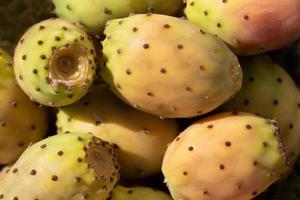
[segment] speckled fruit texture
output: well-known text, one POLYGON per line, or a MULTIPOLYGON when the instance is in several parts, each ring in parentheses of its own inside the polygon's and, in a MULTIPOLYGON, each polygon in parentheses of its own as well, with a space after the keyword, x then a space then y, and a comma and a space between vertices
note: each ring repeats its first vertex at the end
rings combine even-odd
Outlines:
POLYGON ((164 158, 162 169, 166 179, 166 182, 174 199, 205 200, 243 200, 253 198, 263 191, 274 182, 280 178, 286 171, 287 167, 283 150, 278 138, 278 128, 274 120, 268 120, 251 114, 234 112, 232 113, 224 113, 208 117, 197 122, 189 127, 177 137, 169 147, 164 158))
POLYGON ((107 59, 106 66, 102 68, 101 75, 115 93, 125 101, 132 106, 143 111, 159 116, 172 118, 177 117, 190 117, 206 113, 214 109, 226 101, 240 89, 242 81, 242 73, 237 58, 226 46, 222 41, 211 35, 206 33, 197 26, 183 19, 168 16, 152 14, 145 14, 141 15, 135 15, 127 18, 109 21, 105 31, 106 38, 103 43, 103 52, 106 59, 107 59))
POLYGON ((124 103, 116 97, 105 87, 100 85, 92 89, 94 90, 77 103, 59 109, 57 116, 57 125, 59 133, 76 132, 91 132, 96 136, 106 141, 113 143, 119 147, 115 150, 120 154, 121 173, 123 177, 132 178, 139 178, 153 175, 159 173, 164 153, 169 143, 177 136, 178 130, 175 120, 169 119, 161 119, 158 117, 150 115, 134 109, 124 103))
POLYGON ((181 0, 119 0, 53 0, 55 7, 55 13, 59 16, 68 20, 79 23, 87 29, 91 33, 99 33, 103 31, 106 22, 111 19, 126 17, 132 13, 141 13, 152 12, 165 14, 170 15, 174 14, 181 8, 182 4, 181 0))
POLYGON ((9 164, 15 161, 30 143, 40 140, 45 136, 47 129, 47 110, 30 101, 28 97, 23 92, 16 83, 12 63, 12 58, 4 51, 0 49, 0 124, 0 164, 9 164))
POLYGON ((286 0, 282 1, 266 0, 187 0, 185 12, 188 19, 202 27, 207 31, 218 36, 229 44, 234 49, 236 53, 244 55, 256 54, 280 48, 295 40, 300 37, 300 0, 286 0))
POLYGON ((119 165, 115 154, 112 147, 107 143, 90 135, 86 134, 67 134, 57 135, 41 141, 28 148, 4 176, 0 184, 0 199, 44 199, 77 200, 81 199, 102 200, 106 200, 109 194, 119 177, 119 165))
POLYGON ((242 111, 254 113, 267 118, 276 119, 280 128, 280 137, 285 148, 288 160, 293 163, 295 162, 300 152, 299 142, 300 144, 300 93, 293 80, 285 70, 265 55, 261 55, 241 60, 241 62, 245 76, 242 88, 233 99, 220 108, 224 111, 242 111))
POLYGON ((14 68, 18 83, 28 96, 33 100, 44 105, 57 107, 67 105, 75 102, 87 93, 88 89, 92 83, 95 72, 96 64, 95 65, 96 53, 91 38, 82 30, 74 25, 62 19, 50 19, 34 25, 23 35, 15 51, 14 60, 14 68))

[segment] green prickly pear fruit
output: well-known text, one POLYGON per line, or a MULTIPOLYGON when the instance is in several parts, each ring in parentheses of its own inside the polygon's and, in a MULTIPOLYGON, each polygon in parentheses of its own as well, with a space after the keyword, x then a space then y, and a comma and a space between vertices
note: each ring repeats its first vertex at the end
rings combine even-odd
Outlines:
POLYGON ((12 66, 12 58, 4 51, 0 49, 0 97, 0 164, 9 164, 15 161, 30 143, 39 141, 45 136, 47 129, 47 112, 45 108, 39 107, 28 98, 18 86, 15 81, 15 77, 12 66))
POLYGON ((173 199, 206 200, 214 200, 218 199, 227 200, 239 200, 252 199, 281 177, 286 172, 287 168, 285 157, 281 144, 278 138, 278 128, 274 120, 268 120, 251 114, 234 112, 218 114, 201 120, 192 125, 179 135, 168 148, 164 158, 162 169, 173 199))
POLYGON ((106 88, 100 85, 94 88, 92 92, 78 102, 72 105, 60 108, 57 117, 57 125, 59 133, 78 132, 91 132, 96 136, 104 140, 117 145, 116 151, 118 152, 121 166, 121 175, 128 178, 139 178, 153 175, 160 172, 163 156, 168 144, 176 137, 178 132, 175 120, 162 120, 155 116, 150 115, 134 109, 128 106, 122 102, 116 97, 106 88))
POLYGON ((155 190, 151 188, 145 187, 137 187, 127 188, 120 186, 118 186, 114 188, 111 195, 110 200, 142 200, 140 199, 147 200, 172 200, 172 198, 168 195, 163 192, 155 190))
POLYGON ((182 0, 122 0, 122 3, 118 0, 53 0, 55 7, 55 13, 59 16, 68 20, 79 23, 85 27, 86 27, 89 32, 94 33, 98 33, 102 32, 106 22, 112 19, 126 17, 131 13, 144 13, 148 11, 152 12, 165 14, 170 15, 174 14, 181 8, 182 4, 182 0))
POLYGON ((28 148, 11 168, 9 173, 5 174, 0 184, 0 198, 5 199, 49 199, 72 200, 86 199, 95 200, 106 200, 118 179, 119 175, 119 165, 115 154, 112 147, 108 143, 94 137, 87 133, 85 134, 64 134, 51 137, 41 141, 28 148))
POLYGON ((215 109, 231 97, 240 89, 242 80, 242 73, 237 58, 226 46, 222 41, 215 37, 206 33, 197 26, 183 19, 168 16, 152 14, 145 15, 135 15, 127 18, 109 21, 105 31, 106 37, 103 43, 103 53, 107 60, 106 65, 101 71, 101 75, 115 93, 126 102, 136 108, 149 113, 163 117, 173 118, 178 117, 191 117, 209 112, 215 109))
POLYGON ((284 46, 300 37, 300 0, 294 0, 277 1, 271 0, 212 0, 186 0, 186 6, 185 13, 188 19, 189 20, 197 24, 208 32, 216 35, 222 39, 240 55, 247 55, 256 54, 281 48, 284 46))
POLYGON ((89 87, 92 83, 95 72, 95 67, 96 53, 90 37, 84 31, 72 24, 61 19, 50 19, 34 25, 23 35, 15 51, 14 60, 14 68, 18 83, 28 96, 39 103, 44 105, 57 107, 67 105, 75 102, 87 93, 89 87))
POLYGON ((224 111, 241 111, 255 113, 266 118, 276 119, 280 128, 280 137, 285 148, 288 160, 292 162, 296 160, 300 153, 299 142, 300 144, 300 93, 294 82, 287 72, 286 73, 282 67, 275 63, 266 55, 261 55, 241 60, 245 76, 242 88, 233 99, 232 99, 220 109, 224 111))

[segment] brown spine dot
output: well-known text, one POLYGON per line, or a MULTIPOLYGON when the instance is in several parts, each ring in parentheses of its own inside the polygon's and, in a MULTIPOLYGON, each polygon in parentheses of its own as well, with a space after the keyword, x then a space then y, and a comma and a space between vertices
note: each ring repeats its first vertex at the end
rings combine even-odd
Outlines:
POLYGON ((244 20, 249 20, 249 16, 248 15, 244 15, 244 20))
POLYGON ((52 181, 57 181, 58 179, 59 178, 55 175, 54 174, 51 178, 52 181))
POLYGON ((251 128, 252 130, 252 126, 249 124, 247 124, 246 127, 246 129, 250 130, 251 128))
POLYGON ((33 170, 32 169, 30 173, 32 176, 36 175, 37 171, 34 169, 33 170))
POLYGON ((207 126, 207 128, 212 129, 213 127, 213 125, 211 124, 207 126))
POLYGON ((65 153, 63 151, 59 151, 58 150, 57 155, 61 156, 65 153))
POLYGON ((189 151, 193 151, 194 149, 193 145, 192 147, 191 145, 188 149, 189 151))
POLYGON ((219 166, 221 170, 224 170, 225 168, 226 167, 222 164, 219 166))
POLYGON ((38 45, 42 45, 43 43, 43 41, 41 40, 39 40, 37 41, 38 45))
POLYGON ((182 44, 178 44, 177 47, 179 49, 183 49, 183 45, 182 44))
POLYGON ((133 27, 132 30, 133 32, 137 32, 138 30, 138 28, 137 27, 133 27))
POLYGON ((170 26, 169 24, 164 24, 163 27, 167 29, 171 27, 170 26))
POLYGON ((225 146, 230 147, 231 146, 231 142, 227 141, 225 142, 225 146))
POLYGON ((60 41, 62 39, 58 36, 55 36, 55 41, 60 41))

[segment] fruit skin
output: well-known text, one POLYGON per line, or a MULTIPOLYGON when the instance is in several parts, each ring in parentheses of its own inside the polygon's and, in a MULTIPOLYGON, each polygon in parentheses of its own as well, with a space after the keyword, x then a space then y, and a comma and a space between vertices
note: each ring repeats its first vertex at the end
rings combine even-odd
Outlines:
POLYGON ((155 190, 151 188, 145 187, 136 187, 126 188, 122 186, 118 185, 118 186, 114 188, 111 195, 110 200, 142 200, 140 199, 147 200, 172 200, 172 198, 168 195, 160 191, 155 190))
POLYGON ((0 164, 9 164, 15 161, 30 143, 41 140, 45 136, 47 129, 47 111, 44 107, 39 107, 34 103, 29 100, 29 99, 18 86, 15 82, 15 78, 12 66, 12 59, 4 50, 0 49, 0 97, 0 164))
POLYGON ((28 96, 39 103, 44 105, 57 107, 67 105, 75 102, 87 93, 89 87, 92 83, 95 72, 96 64, 95 65, 96 53, 91 38, 82 30, 74 25, 62 19, 49 19, 34 25, 23 35, 16 49, 14 59, 15 64, 14 68, 18 83, 28 96))
POLYGON ((145 112, 156 115, 169 118, 182 117, 191 117, 209 112, 213 110, 226 101, 240 89, 242 80, 242 73, 237 58, 226 46, 221 40, 204 32, 197 26, 183 19, 168 16, 152 14, 145 15, 135 15, 127 18, 109 21, 105 30, 106 38, 103 43, 103 53, 107 60, 106 65, 100 72, 102 77, 108 84, 113 91, 117 95, 130 105, 145 112))
POLYGON ((5 199, 50 199, 73 200, 83 199, 100 200, 105 200, 108 196, 113 187, 118 180, 118 175, 119 167, 116 156, 112 148, 109 144, 86 133, 84 134, 65 134, 53 136, 37 143, 27 149, 15 164, 11 167, 10 172, 5 175, 0 183, 0 195, 5 199))
POLYGON ((300 93, 294 82, 287 72, 286 73, 282 67, 275 63, 266 55, 261 55, 241 60, 241 64, 243 68, 245 76, 243 83, 242 89, 238 92, 236 96, 221 107, 221 111, 241 111, 255 113, 266 118, 276 119, 280 128, 280 137, 285 148, 288 160, 292 163, 296 160, 299 155, 300 151, 299 145, 300 141, 300 93))
POLYGON ((300 0, 294 0, 279 1, 269 0, 245 0, 241 1, 237 0, 224 1, 218 0, 187 0, 185 12, 188 19, 202 27, 207 31, 218 36, 233 48, 235 52, 241 55, 251 55, 273 50, 278 49, 290 43, 300 37, 300 0))
POLYGON ((118 146, 116 150, 120 157, 121 171, 122 177, 133 178, 139 178, 153 175, 160 172, 163 156, 168 144, 177 136, 178 131, 176 121, 166 119, 162 120, 157 117, 147 114, 129 107, 112 94, 108 89, 101 85, 99 85, 90 93, 80 101, 72 105, 61 108, 57 114, 57 121, 58 133, 75 132, 90 132, 102 139, 118 146))
POLYGON ((82 24, 91 33, 101 33, 103 30, 106 22, 112 19, 126 17, 131 13, 145 13, 148 11, 170 15, 174 14, 181 8, 182 4, 182 0, 122 0, 121 4, 119 0, 53 0, 55 7, 55 13, 62 18, 75 22, 82 24))
POLYGON ((172 196, 175 199, 179 199, 200 200, 204 199, 241 200, 250 199, 262 192, 285 173, 287 169, 284 153, 281 148, 281 144, 278 138, 278 129, 274 120, 268 120, 251 114, 234 112, 218 114, 201 120, 192 125, 179 135, 168 148, 164 158, 162 169, 172 196))

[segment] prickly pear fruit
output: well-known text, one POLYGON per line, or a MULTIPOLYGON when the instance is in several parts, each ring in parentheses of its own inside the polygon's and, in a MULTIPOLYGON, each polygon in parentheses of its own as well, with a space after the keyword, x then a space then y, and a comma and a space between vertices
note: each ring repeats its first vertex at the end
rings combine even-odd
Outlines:
POLYGON ((143 187, 137 187, 127 188, 120 186, 118 186, 113 189, 110 200, 142 200, 140 199, 147 200, 172 200, 172 198, 168 195, 160 191, 155 190, 151 188, 143 187))
POLYGON ((84 199, 99 200, 105 200, 108 196, 113 187, 118 180, 119 165, 115 154, 112 147, 108 143, 94 137, 87 133, 85 134, 67 134, 57 135, 41 141, 28 148, 11 168, 9 172, 5 175, 0 183, 0 197, 3 199, 49 199, 72 200, 84 199))
POLYGON ((57 125, 59 133, 76 132, 92 132, 95 136, 115 144, 119 147, 116 150, 120 155, 121 172, 122 176, 129 178, 139 178, 149 176, 160 172, 161 165, 164 153, 168 144, 177 136, 177 126, 175 121, 171 120, 162 120, 157 117, 150 115, 134 109, 124 104, 117 98, 106 88, 100 85, 93 89, 93 91, 77 103, 59 109, 57 116, 57 125))
POLYGON ((85 32, 69 22, 59 19, 51 19, 41 22, 31 27, 23 36, 16 49, 14 59, 14 67, 18 82, 21 87, 29 97, 41 104, 51 106, 62 106, 70 104, 76 101, 86 94, 93 80, 96 64, 95 66, 96 53, 90 37, 85 32))
POLYGON ((149 14, 145 15, 137 15, 122 19, 109 21, 105 31, 106 37, 103 43, 103 50, 104 54, 107 59, 106 67, 102 68, 101 73, 102 77, 110 86, 115 93, 129 104, 140 110, 156 115, 172 118, 177 117, 190 117, 206 113, 216 108, 226 101, 240 89, 242 80, 242 73, 237 58, 226 46, 222 41, 204 32, 197 26, 183 19, 162 15, 149 14))
POLYGON ((287 157, 291 162, 294 162, 300 153, 299 142, 300 144, 300 93, 291 77, 278 65, 265 55, 258 56, 241 60, 245 76, 242 88, 233 99, 220 108, 224 111, 244 111, 258 114, 266 118, 276 119, 280 128, 280 136, 286 151, 287 157))
POLYGON ((0 97, 0 164, 8 164, 15 161, 30 143, 35 142, 42 139, 46 133, 47 127, 47 112, 45 108, 39 107, 34 103, 29 100, 29 99, 17 85, 15 81, 15 78, 12 66, 12 58, 4 51, 0 49, 0 97))
POLYGON ((294 0, 277 1, 271 0, 245 0, 241 1, 237 0, 186 0, 186 8, 185 13, 188 19, 189 20, 199 25, 209 32, 215 34, 229 44, 238 54, 245 55, 256 54, 280 48, 295 40, 300 37, 300 0, 294 0))
POLYGON ((168 148, 164 158, 162 169, 164 174, 173 199, 206 200, 210 199, 215 200, 241 200, 250 199, 262 192, 270 185, 274 182, 279 179, 282 174, 286 172, 287 168, 283 151, 278 136, 278 128, 273 120, 268 120, 251 114, 234 112, 232 113, 224 113, 209 117, 201 120, 192 125, 179 135, 168 148))
POLYGON ((127 17, 131 13, 144 13, 148 11, 170 15, 174 14, 178 11, 182 4, 182 0, 122 0, 121 4, 119 0, 53 0, 55 7, 55 13, 59 16, 68 20, 75 22, 77 22, 86 27, 89 32, 94 33, 98 33, 102 32, 106 22, 111 19, 118 18, 127 17))

